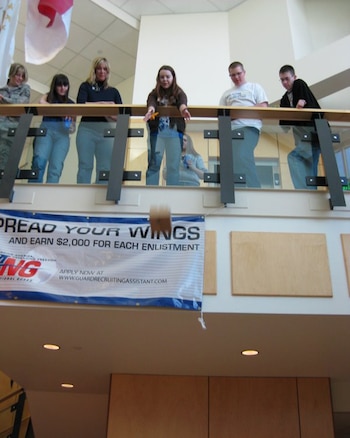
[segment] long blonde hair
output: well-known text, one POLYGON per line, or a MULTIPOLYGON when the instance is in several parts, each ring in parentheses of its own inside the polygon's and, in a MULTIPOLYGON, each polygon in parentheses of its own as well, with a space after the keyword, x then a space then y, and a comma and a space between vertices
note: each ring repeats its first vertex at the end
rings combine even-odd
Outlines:
POLYGON ((105 57, 96 57, 92 62, 92 64, 89 76, 85 81, 92 85, 96 84, 96 70, 98 66, 102 63, 106 65, 107 69, 107 76, 104 82, 103 83, 103 88, 108 88, 109 84, 108 82, 109 80, 111 70, 110 65, 108 61, 105 57))
POLYGON ((187 134, 185 134, 182 136, 187 138, 186 153, 191 154, 195 156, 201 155, 195 150, 192 138, 187 134))

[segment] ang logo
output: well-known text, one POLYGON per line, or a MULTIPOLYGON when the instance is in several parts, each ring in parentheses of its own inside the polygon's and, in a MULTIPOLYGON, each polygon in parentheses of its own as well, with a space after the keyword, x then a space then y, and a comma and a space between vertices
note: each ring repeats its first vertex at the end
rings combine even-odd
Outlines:
POLYGON ((13 277, 17 275, 22 278, 29 278, 34 277, 38 270, 41 266, 41 262, 33 260, 17 260, 4 254, 0 254, 0 277, 5 276, 13 277))

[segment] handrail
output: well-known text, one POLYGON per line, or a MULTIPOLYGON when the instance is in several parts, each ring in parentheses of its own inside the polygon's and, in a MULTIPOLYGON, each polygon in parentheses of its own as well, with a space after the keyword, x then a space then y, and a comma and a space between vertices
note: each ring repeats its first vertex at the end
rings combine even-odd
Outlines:
MULTIPOLYGON (((221 115, 229 115, 231 119, 240 118, 251 118, 265 120, 281 120, 308 121, 312 120, 315 113, 319 114, 328 121, 337 122, 350 122, 350 110, 314 109, 279 108, 271 107, 237 107, 215 106, 190 106, 188 107, 192 117, 207 118, 215 118, 221 115)), ((20 104, 2 104, 0 107, 0 115, 5 116, 19 116, 28 113, 41 116, 64 116, 68 115, 77 116, 81 115, 88 116, 111 116, 117 113, 126 114, 133 116, 142 117, 146 114, 148 108, 144 105, 130 105, 120 104, 116 105, 76 104, 30 104, 26 105, 20 104)), ((160 116, 166 115, 176 117, 180 117, 178 110, 171 106, 161 106, 157 108, 160 116)))
POLYGON ((6 436, 13 438, 18 438, 22 432, 23 436, 23 429, 21 432, 22 425, 24 420, 23 415, 26 399, 26 394, 23 388, 20 388, 5 396, 0 399, 0 405, 4 404, 7 401, 14 397, 19 396, 15 401, 11 401, 11 403, 0 410, 0 414, 10 410, 11 413, 15 412, 14 418, 12 422, 12 426, 10 423, 5 429, 0 431, 0 435, 7 431, 12 433, 6 436))
POLYGON ((0 398, 0 404, 1 404, 10 398, 19 394, 23 392, 24 391, 21 387, 21 389, 19 389, 10 394, 9 394, 6 396, 2 398, 0 398))

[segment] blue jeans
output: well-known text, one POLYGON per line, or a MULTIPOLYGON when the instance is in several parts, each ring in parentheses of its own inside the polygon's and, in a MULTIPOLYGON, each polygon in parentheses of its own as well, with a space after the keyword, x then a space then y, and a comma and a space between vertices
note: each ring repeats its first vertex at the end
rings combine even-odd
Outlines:
POLYGON ((38 171, 38 178, 30 181, 33 182, 42 183, 47 164, 48 164, 46 183, 58 183, 61 176, 65 160, 69 150, 70 144, 69 132, 67 128, 65 128, 62 121, 54 121, 52 122, 46 121, 41 124, 40 128, 46 128, 47 130, 46 136, 40 137, 36 137, 34 143, 34 148, 32 164, 32 169, 38 171))
POLYGON ((182 145, 182 134, 173 129, 167 129, 157 134, 150 134, 149 140, 150 142, 150 147, 148 151, 148 168, 146 174, 146 185, 159 185, 160 169, 165 150, 166 158, 166 170, 167 168, 166 181, 166 185, 179 185, 179 169, 181 157, 182 145))
POLYGON ((78 156, 78 163, 77 184, 90 184, 94 165, 94 159, 96 159, 96 183, 107 183, 99 181, 99 175, 100 171, 110 171, 112 153, 114 140, 113 137, 104 137, 104 129, 110 129, 113 125, 107 122, 80 122, 77 133, 76 141, 78 156))
POLYGON ((313 126, 307 127, 302 126, 298 127, 293 127, 293 132, 295 144, 296 147, 289 153, 287 158, 291 177, 295 189, 317 189, 317 186, 307 186, 306 181, 306 176, 317 176, 318 170, 318 165, 320 154, 320 147, 318 141, 302 141, 304 135, 310 135, 314 130, 313 126))
POLYGON ((258 142, 260 133, 258 129, 254 127, 243 127, 236 129, 244 133, 244 139, 232 139, 234 173, 240 174, 244 174, 246 179, 246 186, 260 188, 261 184, 257 174, 254 153, 255 148, 258 142))

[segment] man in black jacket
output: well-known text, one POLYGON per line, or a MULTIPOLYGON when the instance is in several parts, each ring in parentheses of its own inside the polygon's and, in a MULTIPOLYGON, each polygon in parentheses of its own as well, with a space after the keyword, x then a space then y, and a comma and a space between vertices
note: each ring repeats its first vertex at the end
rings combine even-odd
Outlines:
MULTIPOLYGON (((314 125, 313 121, 281 121, 280 125, 293 125, 293 132, 295 143, 295 149, 288 154, 288 164, 293 184, 296 189, 308 189, 312 188, 316 189, 317 187, 307 186, 306 181, 306 176, 317 176, 317 170, 320 153, 320 149, 318 141, 312 133, 314 132, 314 125), (305 136, 313 138, 311 141, 305 141, 305 136)), ((307 108, 320 108, 319 104, 306 82, 301 79, 297 79, 294 69, 291 65, 285 65, 280 68, 279 75, 283 87, 287 90, 280 102, 280 107, 307 108)), ((320 117, 316 112, 315 117, 320 117)))

